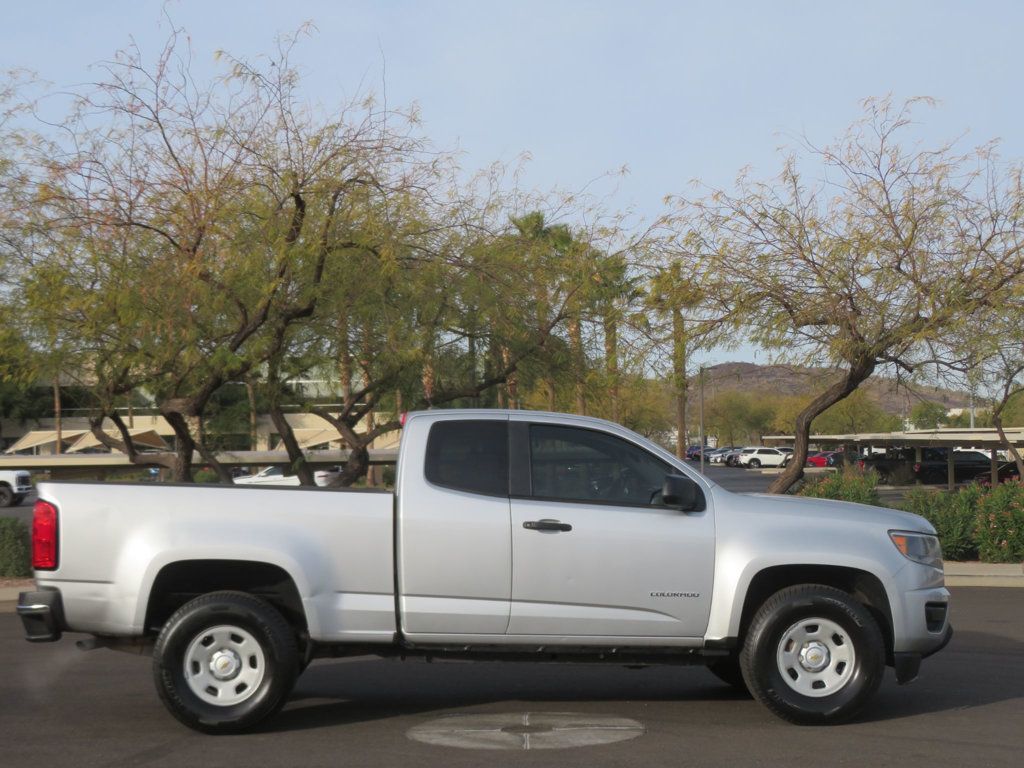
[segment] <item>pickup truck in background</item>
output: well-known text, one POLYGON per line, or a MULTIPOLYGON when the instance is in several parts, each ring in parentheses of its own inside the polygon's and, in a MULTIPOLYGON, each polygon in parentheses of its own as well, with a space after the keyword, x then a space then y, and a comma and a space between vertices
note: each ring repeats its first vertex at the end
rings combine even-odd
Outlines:
MULTIPOLYGON (((948 481, 947 447, 922 447, 919 460, 915 448, 891 448, 883 454, 875 454, 863 457, 856 462, 863 469, 876 471, 881 483, 904 484, 918 482, 926 484, 944 484, 948 481)), ((990 459, 986 454, 972 450, 954 450, 952 454, 954 467, 954 481, 958 483, 974 480, 979 474, 990 470, 990 459)))
POLYGON ((0 469, 0 509, 19 505, 32 490, 31 477, 29 472, 23 470, 9 471, 0 469))
POLYGON ((900 684, 916 677, 922 659, 945 646, 951 635, 941 552, 933 526, 916 515, 881 508, 805 498, 734 494, 721 488, 660 447, 623 427, 594 418, 520 411, 433 411, 408 414, 399 453, 395 491, 140 484, 42 483, 34 513, 32 549, 37 588, 20 596, 18 610, 30 641, 56 641, 66 631, 92 634, 78 645, 152 653, 155 688, 169 711, 184 724, 205 732, 241 731, 256 725, 284 705, 299 673, 315 658, 360 655, 524 661, 597 661, 616 664, 702 664, 731 685, 747 690, 776 715, 795 723, 832 723, 854 717, 872 697, 890 664, 900 684))

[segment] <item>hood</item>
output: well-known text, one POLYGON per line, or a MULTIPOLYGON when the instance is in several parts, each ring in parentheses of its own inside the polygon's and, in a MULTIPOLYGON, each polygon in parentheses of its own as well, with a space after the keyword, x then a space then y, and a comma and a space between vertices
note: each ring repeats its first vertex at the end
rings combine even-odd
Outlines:
POLYGON ((741 494, 749 499, 756 500, 756 507, 745 505, 751 511, 763 511, 778 515, 787 515, 820 519, 827 518, 839 518, 847 521, 852 520, 878 524, 892 530, 902 530, 933 534, 937 533, 931 523, 921 516, 911 513, 883 507, 843 501, 787 495, 757 494, 741 494))

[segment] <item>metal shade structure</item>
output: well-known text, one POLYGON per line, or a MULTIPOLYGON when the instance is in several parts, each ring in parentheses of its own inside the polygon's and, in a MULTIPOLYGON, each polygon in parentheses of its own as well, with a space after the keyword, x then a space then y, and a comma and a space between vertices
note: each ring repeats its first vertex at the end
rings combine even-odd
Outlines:
MULTIPOLYGON (((161 450, 168 450, 169 446, 154 428, 137 428, 127 430, 136 446, 161 450)), ((66 453, 77 453, 90 448, 105 447, 92 432, 84 432, 66 451, 66 453)), ((115 440, 121 440, 120 432, 115 430, 105 430, 105 433, 115 440)))
MULTIPOLYGON (((57 430, 34 430, 25 434, 3 452, 7 455, 51 444, 57 444, 57 430)), ((87 433, 83 430, 70 430, 61 432, 61 442, 67 444, 76 440, 87 433)))

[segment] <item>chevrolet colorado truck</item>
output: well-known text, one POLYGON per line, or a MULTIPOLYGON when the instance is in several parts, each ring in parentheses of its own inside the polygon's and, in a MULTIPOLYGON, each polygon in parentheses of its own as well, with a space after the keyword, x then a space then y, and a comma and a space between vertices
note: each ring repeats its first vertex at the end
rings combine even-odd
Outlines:
POLYGON ((283 707, 300 672, 314 658, 359 655, 525 661, 599 661, 616 664, 704 664, 725 682, 746 690, 777 715, 795 723, 830 723, 854 717, 875 693, 889 664, 901 684, 916 677, 922 659, 942 648, 952 635, 940 548, 933 527, 923 518, 894 510, 814 499, 728 493, 654 443, 618 425, 593 418, 519 411, 428 411, 407 415, 393 491, 196 485, 41 483, 33 521, 34 591, 21 594, 18 609, 29 641, 57 641, 65 631, 90 634, 78 645, 151 653, 156 690, 169 711, 187 726, 206 732, 241 731, 256 725, 283 707))

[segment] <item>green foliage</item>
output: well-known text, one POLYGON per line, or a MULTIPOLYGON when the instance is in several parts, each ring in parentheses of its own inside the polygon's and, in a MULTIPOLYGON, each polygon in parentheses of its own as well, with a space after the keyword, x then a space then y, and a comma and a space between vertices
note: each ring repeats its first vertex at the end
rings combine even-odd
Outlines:
POLYGON ((912 491, 906 495, 902 506, 905 510, 921 516, 928 520, 935 528, 940 540, 944 558, 954 561, 971 560, 978 558, 978 548, 975 538, 977 512, 976 507, 979 496, 984 492, 981 486, 971 485, 957 493, 951 494, 944 491, 920 488, 912 491))
POLYGON ((916 429, 935 429, 947 423, 946 407, 939 403, 923 400, 916 403, 912 408, 910 414, 910 421, 916 429))
MULTIPOLYGON (((945 418, 945 425, 948 427, 971 427, 971 417, 969 409, 965 409, 958 414, 945 418)), ((977 428, 984 428, 993 426, 991 410, 986 408, 977 408, 975 412, 974 426, 977 428)), ((1012 426, 1011 422, 1007 422, 1004 415, 1004 426, 1012 426)))
POLYGON ((945 558, 951 560, 980 559, 985 562, 1004 563, 1024 562, 1024 485, 1017 483, 1005 483, 995 487, 975 483, 953 493, 920 489, 908 494, 902 507, 906 510, 922 516, 934 525, 941 541, 945 558))
POLYGON ((25 578, 31 576, 30 543, 29 533, 26 525, 19 520, 11 518, 0 518, 0 576, 18 578, 25 578))
POLYGON ((719 444, 735 445, 760 441, 761 436, 769 432, 775 415, 773 407, 768 399, 744 392, 734 391, 726 391, 719 394, 705 405, 705 421, 708 433, 718 435, 719 444))
POLYGON ((879 500, 876 488, 877 484, 877 475, 873 472, 864 472, 848 466, 841 473, 835 473, 808 481, 799 490, 798 495, 806 497, 829 499, 872 505, 878 505, 879 500))
MULTIPOLYGON (((867 432, 885 432, 900 429, 902 425, 899 418, 886 412, 860 388, 847 397, 830 407, 816 418, 812 424, 812 434, 843 434, 867 432)), ((793 430, 793 421, 789 421, 788 429, 793 430)))
POLYGON ((979 498, 976 534, 976 539, 980 558, 985 562, 1008 563, 1019 563, 1024 561, 1024 485, 1017 483, 1005 483, 987 491, 979 498))

